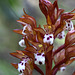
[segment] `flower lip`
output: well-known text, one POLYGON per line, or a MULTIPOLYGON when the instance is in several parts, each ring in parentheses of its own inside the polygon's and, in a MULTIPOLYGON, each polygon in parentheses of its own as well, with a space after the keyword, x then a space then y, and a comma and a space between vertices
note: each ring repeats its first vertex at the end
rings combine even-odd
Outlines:
POLYGON ((19 45, 22 47, 25 47, 25 43, 24 39, 22 39, 19 41, 19 45))
POLYGON ((18 64, 18 71, 22 73, 23 73, 25 69, 25 65, 26 61, 24 60, 19 63, 18 64))
POLYGON ((38 53, 33 55, 35 55, 35 64, 40 65, 45 64, 45 58, 44 53, 38 53))
POLYGON ((22 34, 25 35, 26 35, 25 31, 27 26, 27 23, 23 28, 22 34))
POLYGON ((43 40, 44 43, 48 43, 53 44, 54 39, 53 34, 45 34, 43 40))
POLYGON ((68 20, 70 21, 66 21, 66 29, 67 31, 71 31, 74 30, 74 26, 72 21, 68 20))
POLYGON ((63 31, 61 32, 57 35, 57 38, 62 39, 66 38, 65 37, 65 32, 63 31))

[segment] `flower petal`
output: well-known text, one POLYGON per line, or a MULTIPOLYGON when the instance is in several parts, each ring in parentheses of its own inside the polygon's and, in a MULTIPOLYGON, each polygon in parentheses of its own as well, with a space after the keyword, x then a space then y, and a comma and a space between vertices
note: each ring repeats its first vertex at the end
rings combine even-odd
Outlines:
POLYGON ((12 53, 10 53, 11 55, 17 58, 22 59, 24 56, 25 58, 25 56, 16 52, 12 53))
POLYGON ((24 54, 33 59, 34 59, 34 54, 30 52, 26 51, 22 51, 24 54))
POLYGON ((20 29, 14 29, 13 31, 17 33, 22 35, 22 30, 20 29))
POLYGON ((33 53, 37 53, 36 49, 30 46, 31 47, 26 47, 25 50, 26 50, 33 53))
POLYGON ((47 16, 47 10, 43 3, 43 0, 39 0, 39 6, 43 14, 47 17, 46 14, 47 16))
POLYGON ((41 28, 35 28, 34 29, 36 32, 40 32, 41 34, 45 35, 45 31, 41 28))
POLYGON ((17 70, 18 68, 18 64, 12 63, 10 64, 15 67, 17 70))

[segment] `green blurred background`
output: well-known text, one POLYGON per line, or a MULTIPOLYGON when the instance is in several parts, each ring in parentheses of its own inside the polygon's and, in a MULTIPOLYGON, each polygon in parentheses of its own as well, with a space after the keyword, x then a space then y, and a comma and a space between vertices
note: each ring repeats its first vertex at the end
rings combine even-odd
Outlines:
MULTIPOLYGON (((24 7, 28 15, 29 14, 31 16, 32 16, 36 19, 37 23, 38 26, 39 24, 42 25, 46 24, 45 18, 43 14, 41 12, 39 8, 39 0, 0 0, 0 75, 16 75, 20 74, 18 72, 10 63, 13 63, 11 62, 16 63, 20 61, 16 58, 12 57, 9 53, 14 52, 17 50, 23 50, 23 48, 21 48, 18 44, 19 40, 23 37, 13 32, 13 29, 17 29, 22 28, 20 24, 15 21, 19 19, 19 17, 21 17, 24 13, 23 14, 23 9, 24 7)), ((64 8, 66 12, 73 10, 75 7, 75 0, 58 0, 58 4, 60 8, 64 8)), ((72 75, 72 73, 75 69, 75 62, 73 63, 71 64, 73 65, 68 66, 66 70, 63 72, 58 72, 57 75, 72 75)), ((62 40, 56 39, 55 44, 57 44, 57 45, 55 46, 59 46, 64 43, 64 39, 62 40), (60 43, 58 44, 56 43, 60 43)), ((35 71, 34 71, 33 75, 41 75, 35 71)), ((41 66, 41 68, 45 68, 45 66, 41 66)), ((52 3, 55 0, 51 0, 52 3)), ((44 71, 45 71, 45 69, 41 69, 44 71)))

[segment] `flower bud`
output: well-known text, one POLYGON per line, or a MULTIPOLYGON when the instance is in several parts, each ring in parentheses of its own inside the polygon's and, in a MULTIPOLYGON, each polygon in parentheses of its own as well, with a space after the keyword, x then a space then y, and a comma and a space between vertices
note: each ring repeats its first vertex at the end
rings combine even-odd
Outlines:
POLYGON ((19 41, 19 45, 22 47, 25 47, 25 43, 24 39, 23 39, 19 41))

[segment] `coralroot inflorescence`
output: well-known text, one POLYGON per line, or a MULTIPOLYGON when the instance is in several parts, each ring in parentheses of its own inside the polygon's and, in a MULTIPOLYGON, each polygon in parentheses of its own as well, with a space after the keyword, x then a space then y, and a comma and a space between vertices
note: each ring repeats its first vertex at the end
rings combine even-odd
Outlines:
POLYGON ((73 11, 65 13, 64 10, 65 9, 61 9, 58 7, 57 0, 55 0, 53 4, 50 1, 46 0, 39 0, 39 5, 40 9, 45 16, 46 18, 47 25, 42 25, 44 26, 44 30, 39 24, 39 27, 37 27, 36 20, 32 17, 25 13, 27 12, 24 11, 25 14, 20 18, 21 19, 16 21, 20 23, 21 23, 23 27, 23 29, 15 29, 14 32, 15 32, 22 35, 23 37, 23 38, 19 43, 20 46, 25 48, 23 49, 25 50, 20 51, 22 50, 16 50, 16 52, 12 53, 10 53, 11 55, 16 57, 20 59, 21 61, 20 63, 16 64, 12 63, 13 66, 17 69, 18 69, 19 73, 20 72, 22 73, 19 75, 32 75, 33 69, 37 70, 41 75, 44 75, 44 73, 42 71, 37 65, 44 65, 45 63, 46 69, 46 73, 45 75, 56 75, 56 74, 59 70, 63 71, 66 67, 67 66, 73 62, 74 60, 75 62, 75 31, 74 26, 72 20, 75 20, 75 13, 73 13, 75 10, 75 8, 73 11), (65 43, 61 46, 55 50, 54 47, 54 42, 56 38, 63 39, 61 38, 65 38, 65 43), (52 69, 52 64, 54 60, 55 65, 52 69), (65 32, 67 29, 68 33, 66 35, 65 32))

